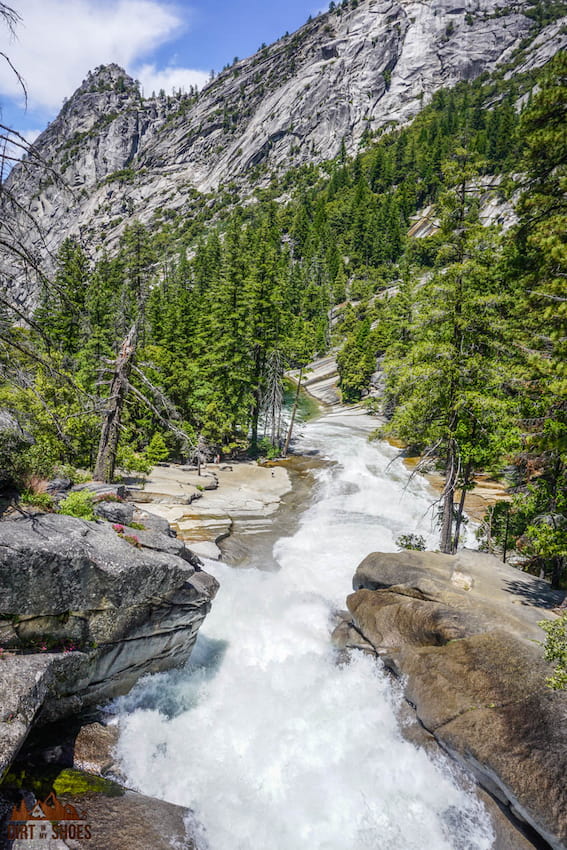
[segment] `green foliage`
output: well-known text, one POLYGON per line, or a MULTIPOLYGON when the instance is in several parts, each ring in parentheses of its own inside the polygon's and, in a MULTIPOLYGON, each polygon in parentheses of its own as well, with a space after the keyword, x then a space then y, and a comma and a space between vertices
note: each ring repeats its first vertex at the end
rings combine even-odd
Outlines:
MULTIPOLYGON (((445 463, 451 484, 468 489, 476 469, 495 471, 514 461, 521 470, 519 491, 509 518, 510 534, 523 550, 529 566, 559 577, 564 570, 566 395, 565 227, 565 58, 557 57, 547 68, 506 79, 507 70, 438 92, 411 124, 376 135, 366 131, 364 149, 351 161, 344 142, 335 160, 320 167, 311 162, 270 180, 266 162, 257 167, 264 179, 251 204, 241 205, 236 184, 206 195, 185 186, 187 203, 182 212, 160 207, 150 229, 136 222, 125 230, 116 256, 91 262, 79 244, 69 239, 61 246, 53 285, 46 287, 36 319, 41 332, 12 328, 13 340, 37 349, 45 362, 37 363, 22 353, 12 358, 10 379, 0 385, 0 406, 16 411, 35 444, 0 447, 0 466, 11 466, 13 476, 49 475, 63 463, 92 469, 108 388, 100 382, 102 365, 115 354, 146 298, 137 359, 145 374, 133 370, 121 425, 118 464, 127 471, 144 471, 165 458, 184 460, 197 447, 237 454, 249 449, 277 453, 278 434, 264 443, 259 438, 270 401, 279 397, 284 369, 304 367, 316 355, 337 347, 342 398, 349 403, 363 398, 378 357, 383 359, 388 384, 381 408, 391 419, 385 429, 445 463), (526 174, 518 226, 507 236, 480 224, 478 209, 492 174, 508 176, 500 190, 510 191, 516 173, 526 174), (425 240, 408 236, 415 213, 431 204, 441 227, 425 240), (174 405, 147 406, 148 382, 174 405), (165 409, 189 440, 165 432, 165 409), (518 111, 519 97, 539 85, 522 116, 518 111)), ((539 26, 556 12, 556 5, 537 1, 531 7, 539 26)), ((170 120, 181 120, 196 98, 181 98, 170 120)), ((230 132, 238 125, 234 114, 220 108, 217 117, 230 132)), ((110 177, 128 181, 136 176, 129 168, 110 177)))
POLYGON ((257 447, 260 455, 265 456, 269 460, 275 459, 281 456, 281 451, 280 447, 273 444, 269 438, 265 437, 258 441, 257 447))
POLYGON ((135 472, 144 474, 148 474, 151 470, 153 463, 148 460, 144 453, 135 451, 130 445, 120 445, 117 457, 117 467, 126 472, 135 472))
POLYGON ((60 502, 59 509, 59 513, 87 520, 94 521, 97 519, 94 509, 94 494, 85 490, 83 491, 73 491, 64 499, 60 502))
POLYGON ((29 449, 28 441, 16 430, 7 429, 2 431, 0 442, 0 483, 17 483, 21 480, 22 466, 22 454, 29 449))
POLYGON ((544 620, 539 622, 539 626, 545 631, 547 635, 545 645, 544 657, 546 661, 556 664, 554 672, 546 681, 549 687, 555 690, 567 689, 567 612, 560 617, 554 620, 544 620))
POLYGON ((567 301, 565 297, 565 276, 567 272, 567 137, 565 130, 567 119, 567 54, 561 51, 547 67, 541 88, 522 117, 521 130, 525 137, 525 154, 522 164, 526 170, 529 182, 518 206, 520 222, 516 232, 517 246, 525 277, 525 281, 531 292, 532 325, 541 341, 537 366, 543 379, 551 381, 550 391, 564 398, 567 394, 567 301), (541 338, 541 329, 547 329, 546 337, 541 338))
POLYGON ((534 19, 541 28, 552 22, 559 19, 565 15, 565 5, 563 0, 534 0, 528 5, 531 7, 526 10, 524 14, 534 19))
POLYGON ((36 320, 49 339, 51 344, 56 346, 63 354, 71 355, 77 353, 79 347, 87 295, 87 290, 90 282, 88 261, 81 247, 71 239, 66 239, 61 247, 58 256, 58 265, 54 283, 46 288, 39 308, 36 313, 36 320))
POLYGON ((423 536, 412 533, 408 534, 401 534, 396 540, 396 545, 405 550, 424 551, 426 547, 425 540, 423 536))
POLYGON ((70 480, 72 484, 80 484, 92 480, 92 476, 88 473, 79 470, 69 463, 57 463, 53 469, 53 477, 66 478, 70 480))
POLYGON ((38 476, 42 478, 48 478, 52 476, 61 455, 61 447, 55 440, 51 439, 51 435, 43 435, 38 433, 35 443, 31 446, 23 450, 19 455, 15 464, 17 480, 21 481, 32 475, 38 476))
POLYGON ((163 435, 156 431, 149 444, 145 449, 144 454, 149 464, 154 465, 167 459, 169 455, 169 450, 165 442, 163 435))
MULTIPOLYGON (((393 415, 387 429, 392 435, 444 460, 446 472, 444 515, 453 514, 452 496, 456 488, 470 488, 474 468, 490 468, 515 447, 514 417, 519 415, 511 384, 516 366, 510 326, 505 321, 513 306, 513 293, 505 290, 501 268, 502 247, 498 236, 479 223, 477 193, 472 189, 480 168, 464 149, 457 149, 454 159, 442 165, 445 178, 451 186, 440 198, 441 240, 438 256, 439 269, 413 289, 413 299, 401 340, 388 349, 384 365, 387 381, 387 393, 393 408, 393 415)), ((453 551, 457 542, 448 537, 450 530, 446 529, 447 538, 441 543, 444 551, 453 551)), ((462 511, 459 506, 456 529, 457 540, 462 511)))
POLYGON ((51 495, 47 493, 39 493, 29 490, 24 490, 20 495, 20 502, 25 505, 33 506, 45 511, 49 511, 53 510, 53 499, 51 495))
POLYGON ((369 380, 376 367, 376 353, 368 319, 357 324, 356 330, 348 335, 344 344, 337 357, 338 370, 340 378, 339 383, 342 400, 347 403, 352 403, 360 400, 362 392, 367 388, 369 380))
POLYGON ((521 304, 522 314, 518 319, 526 339, 527 371, 525 402, 526 450, 522 459, 525 478, 534 480, 519 498, 526 523, 522 529, 525 553, 550 575, 554 587, 559 587, 567 566, 567 391, 567 301, 565 297, 565 281, 567 273, 567 135, 564 130, 567 119, 567 56, 560 52, 547 66, 541 87, 522 117, 521 128, 525 136, 524 166, 528 185, 518 204, 519 223, 514 232, 512 270, 519 278, 528 298, 521 304))

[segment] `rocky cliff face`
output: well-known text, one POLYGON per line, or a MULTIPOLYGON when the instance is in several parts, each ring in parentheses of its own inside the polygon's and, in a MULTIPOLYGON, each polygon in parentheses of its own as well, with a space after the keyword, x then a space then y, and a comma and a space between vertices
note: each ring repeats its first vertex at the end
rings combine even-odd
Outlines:
MULTIPOLYGON (((546 583, 513 568, 488 555, 463 549, 456 557, 429 552, 372 553, 359 565, 352 582, 355 592, 347 598, 349 613, 334 634, 339 647, 353 647, 379 655, 390 670, 403 679, 404 693, 422 726, 443 749, 465 765, 517 824, 528 825, 555 850, 567 849, 567 790, 564 780, 566 768, 567 694, 546 688, 545 680, 552 670, 542 659, 539 644, 544 637, 537 621, 556 616, 549 610, 561 604, 563 593, 551 591, 546 583)), ((495 843, 495 847, 526 847, 520 835, 514 843, 495 843)))
POLYGON ((83 707, 97 704, 128 691, 140 676, 183 664, 191 654, 199 628, 209 609, 218 587, 216 579, 192 564, 199 561, 179 541, 158 532, 141 531, 129 541, 119 536, 108 522, 90 522, 60 515, 38 514, 0 523, 0 642, 3 654, 0 672, 1 713, 0 718, 0 775, 11 760, 36 718, 45 723, 78 713, 83 707))
MULTIPOLYGON (((414 0, 364 0, 318 17, 296 32, 223 72, 198 95, 143 98, 136 83, 114 64, 92 72, 36 143, 37 152, 63 179, 64 183, 27 160, 14 170, 9 182, 19 201, 32 212, 42 231, 49 233, 46 247, 23 218, 18 224, 26 241, 43 257, 69 234, 112 246, 125 224, 134 217, 146 222, 161 220, 173 211, 190 215, 195 195, 217 189, 232 181, 247 185, 269 178, 270 174, 308 162, 318 162, 336 156, 344 139, 348 152, 355 152, 365 132, 410 119, 436 90, 479 75, 509 61, 521 42, 524 49, 521 71, 546 62, 567 38, 557 21, 533 39, 534 21, 526 14, 533 5, 529 0, 435 0, 425 3, 414 0)), ((24 300, 29 287, 12 293, 24 300)), ((13 270, 4 269, 4 276, 13 276, 13 270)))

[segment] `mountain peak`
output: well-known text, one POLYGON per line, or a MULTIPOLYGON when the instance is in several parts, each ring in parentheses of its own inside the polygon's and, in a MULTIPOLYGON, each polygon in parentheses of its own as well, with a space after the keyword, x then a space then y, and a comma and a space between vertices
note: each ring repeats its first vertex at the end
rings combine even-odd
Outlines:
POLYGON ((106 65, 101 65, 89 72, 76 93, 111 91, 115 91, 119 93, 138 89, 138 83, 121 67, 115 63, 111 63, 106 65))
POLYGON ((560 8, 549 22, 533 19, 533 0, 435 0, 434 4, 411 0, 342 0, 325 13, 246 59, 233 62, 201 90, 143 99, 137 82, 115 63, 99 66, 90 73, 34 146, 75 191, 73 195, 20 165, 14 168, 9 178, 23 207, 30 207, 40 225, 49 227, 51 244, 57 247, 69 234, 91 233, 93 242, 113 246, 127 223, 135 218, 147 225, 165 215, 192 215, 194 193, 209 193, 231 182, 249 192, 255 186, 268 185, 272 176, 297 166, 320 163, 338 155, 344 143, 348 154, 356 154, 362 144, 385 128, 407 123, 436 91, 501 67, 521 63, 522 73, 545 64, 567 41, 560 8))

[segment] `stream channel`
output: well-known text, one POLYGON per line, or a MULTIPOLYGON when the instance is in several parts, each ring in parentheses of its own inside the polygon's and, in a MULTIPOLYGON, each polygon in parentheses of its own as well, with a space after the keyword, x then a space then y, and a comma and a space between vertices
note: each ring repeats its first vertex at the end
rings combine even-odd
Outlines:
POLYGON ((356 566, 371 551, 397 551, 396 538, 403 533, 420 533, 434 549, 437 540, 430 509, 433 494, 424 478, 412 478, 393 447, 367 439, 377 420, 344 411, 325 415, 304 425, 294 451, 328 461, 313 465, 314 484, 295 517, 285 508, 274 516, 269 543, 235 538, 232 553, 238 552, 239 570, 222 562, 206 561, 205 568, 219 579, 221 588, 201 629, 191 661, 184 669, 145 678, 115 706, 120 727, 119 756, 130 787, 191 808, 203 829, 198 846, 214 850, 490 850, 493 842, 491 823, 469 780, 446 757, 425 752, 403 737, 400 718, 401 690, 375 659, 355 650, 346 661, 330 644, 334 612, 344 608, 356 566))

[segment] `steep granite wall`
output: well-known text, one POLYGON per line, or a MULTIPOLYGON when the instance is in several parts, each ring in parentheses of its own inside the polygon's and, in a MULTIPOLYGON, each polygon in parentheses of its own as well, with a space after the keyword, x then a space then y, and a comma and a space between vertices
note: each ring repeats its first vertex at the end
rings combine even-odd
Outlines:
MULTIPOLYGON (((102 67, 91 73, 36 143, 37 153, 53 171, 34 166, 32 157, 14 169, 8 183, 20 203, 33 214, 40 228, 36 232, 25 215, 13 224, 30 248, 45 260, 69 234, 111 248, 127 222, 134 217, 148 223, 158 211, 172 210, 190 214, 195 193, 212 191, 232 181, 249 186, 289 167, 335 157, 344 139, 348 152, 355 152, 365 132, 407 120, 417 113, 437 89, 475 77, 508 61, 520 44, 526 45, 521 70, 545 63, 567 40, 559 22, 553 23, 530 44, 535 22, 525 14, 533 5, 527 0, 511 3, 500 0, 437 0, 425 3, 414 0, 362 0, 356 7, 321 15, 294 33, 229 68, 208 84, 198 97, 142 97, 138 86, 116 65, 102 67), (45 245, 40 232, 49 234, 45 245)), ((12 295, 24 302, 29 298, 29 285, 12 285, 12 295)), ((13 279, 14 268, 0 266, 0 277, 13 279)))
POLYGON ((181 543, 158 533, 139 532, 134 544, 119 536, 108 522, 95 523, 60 515, 37 514, 0 523, 0 642, 4 651, 0 666, 0 773, 8 766, 35 721, 50 722, 127 692, 140 676, 182 665, 190 656, 199 629, 219 586, 214 578, 194 565, 197 561, 181 543), (158 547, 156 537, 163 537, 163 551, 158 547))

